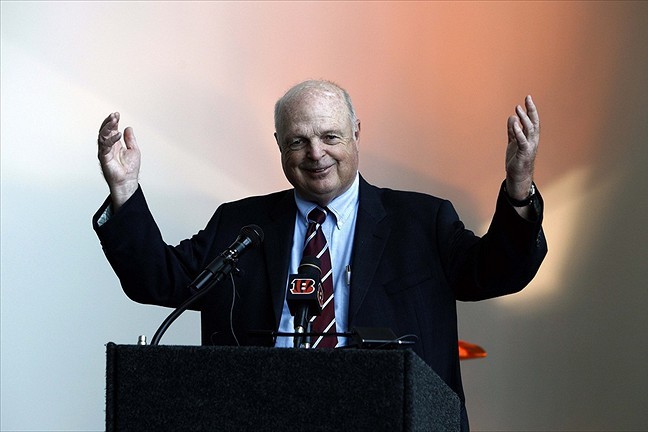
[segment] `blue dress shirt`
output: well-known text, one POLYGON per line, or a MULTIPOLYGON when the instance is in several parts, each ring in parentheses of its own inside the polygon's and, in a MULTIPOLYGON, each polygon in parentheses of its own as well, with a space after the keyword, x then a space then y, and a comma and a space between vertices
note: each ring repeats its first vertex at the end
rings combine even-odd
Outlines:
MULTIPOLYGON (((350 188, 341 195, 336 198, 326 207, 330 210, 322 227, 325 236, 330 250, 332 269, 336 323, 336 332, 348 332, 348 314, 352 249, 359 202, 359 173, 350 188)), ((308 225, 307 216, 317 205, 300 197, 295 190, 295 199, 298 210, 296 217, 290 263, 289 274, 295 274, 302 259, 305 237, 308 225)), ((290 313, 287 303, 284 298, 284 304, 279 328, 279 332, 294 332, 294 320, 290 313)), ((276 347, 293 347, 293 337, 278 337, 275 344, 276 347)), ((339 337, 338 346, 346 345, 346 338, 339 337)))

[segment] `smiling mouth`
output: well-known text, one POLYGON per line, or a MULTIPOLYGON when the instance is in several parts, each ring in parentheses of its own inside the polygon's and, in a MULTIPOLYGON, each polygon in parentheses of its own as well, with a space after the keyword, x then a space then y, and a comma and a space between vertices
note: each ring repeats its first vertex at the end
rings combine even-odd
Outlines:
POLYGON ((328 166, 324 167, 317 167, 305 168, 305 172, 306 170, 308 173, 316 175, 319 174, 325 173, 331 166, 328 166))

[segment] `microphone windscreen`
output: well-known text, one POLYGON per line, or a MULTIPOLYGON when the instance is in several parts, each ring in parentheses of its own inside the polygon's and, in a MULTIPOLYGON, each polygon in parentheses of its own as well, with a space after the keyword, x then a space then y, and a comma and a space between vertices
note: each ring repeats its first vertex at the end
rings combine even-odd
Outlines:
POLYGON ((255 225, 246 225, 241 230, 241 234, 245 236, 251 240, 253 246, 257 246, 263 241, 264 235, 263 231, 259 226, 255 225))
POLYGON ((317 279, 321 279, 321 261, 319 258, 312 256, 304 256, 302 259, 298 268, 298 273, 301 274, 311 276, 317 279))

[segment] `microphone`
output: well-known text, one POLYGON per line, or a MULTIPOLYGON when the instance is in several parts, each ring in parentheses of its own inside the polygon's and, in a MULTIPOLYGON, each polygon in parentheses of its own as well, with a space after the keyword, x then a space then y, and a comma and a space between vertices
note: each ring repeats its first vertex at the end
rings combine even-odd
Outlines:
POLYGON ((242 228, 239 235, 235 241, 224 251, 209 264, 190 285, 191 290, 197 291, 212 283, 213 279, 220 274, 221 278, 233 269, 235 261, 245 252, 249 249, 258 245, 263 241, 264 234, 261 228, 256 225, 247 225, 242 228))
MULTIPOLYGON (((294 329, 295 333, 306 333, 309 322, 311 316, 320 316, 322 310, 323 302, 323 292, 321 284, 321 260, 312 256, 305 256, 302 260, 298 268, 298 273, 289 275, 289 280, 286 300, 291 314, 294 318, 294 329)), ((304 336, 299 335, 294 338, 294 346, 298 349, 304 342, 304 336)))
POLYGON ((158 345, 161 338, 171 324, 186 310, 199 299, 208 293, 215 283, 220 281, 235 268, 237 259, 246 251, 250 248, 258 245, 263 241, 264 235, 262 229, 256 225, 249 225, 242 228, 238 237, 230 246, 208 265, 206 269, 188 286, 197 291, 187 299, 167 317, 157 330, 151 342, 152 347, 158 345))

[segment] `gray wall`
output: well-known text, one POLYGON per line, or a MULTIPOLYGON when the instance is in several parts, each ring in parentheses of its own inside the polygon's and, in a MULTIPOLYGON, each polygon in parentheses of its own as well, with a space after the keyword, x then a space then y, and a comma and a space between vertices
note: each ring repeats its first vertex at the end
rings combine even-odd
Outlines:
MULTIPOLYGON (((503 171, 506 117, 531 92, 540 109, 543 128, 536 180, 546 200, 546 231, 551 251, 536 280, 519 295, 459 306, 460 338, 487 348, 488 358, 462 363, 471 423, 476 430, 648 430, 648 375, 643 366, 648 356, 646 236, 647 102, 647 3, 443 3, 105 2, 2 2, 1 91, 1 430, 103 430, 105 342, 134 343, 140 334, 151 336, 169 310, 132 303, 123 295, 92 231, 89 219, 108 193, 96 160, 95 138, 100 121, 110 112, 120 110, 124 125, 133 126, 143 153, 141 183, 167 242, 174 243, 200 229, 220 202, 286 187, 272 135, 272 104, 289 86, 305 78, 330 78, 349 89, 362 121, 361 172, 378 185, 424 191, 452 199, 467 225, 482 234, 487 226, 503 171)), ((199 316, 188 312, 171 329, 162 342, 170 344, 199 344, 199 316)))

